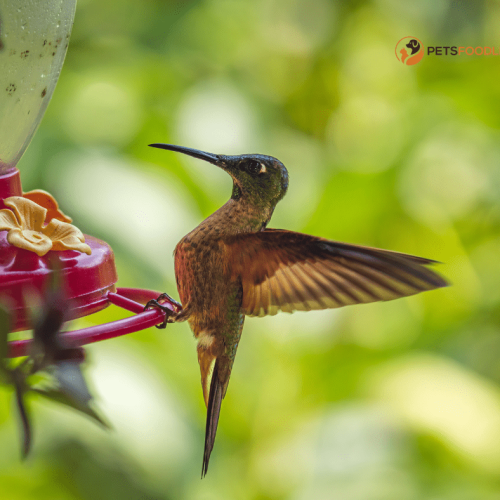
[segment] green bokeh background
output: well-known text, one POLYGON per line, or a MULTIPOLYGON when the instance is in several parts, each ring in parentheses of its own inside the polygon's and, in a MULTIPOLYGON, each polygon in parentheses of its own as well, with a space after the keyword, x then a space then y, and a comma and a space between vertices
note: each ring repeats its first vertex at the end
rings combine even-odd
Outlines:
MULTIPOLYGON (((247 320, 221 419, 208 477, 200 482, 205 416, 194 340, 186 324, 172 325, 164 331, 152 329, 89 347, 86 372, 102 410, 115 429, 107 433, 83 417, 44 401, 31 400, 35 429, 34 453, 21 464, 11 392, 0 391, 0 499, 191 499, 492 500, 500 497, 500 58, 495 56, 426 56, 417 66, 405 66, 395 58, 394 47, 403 36, 417 36, 425 46, 493 46, 500 52, 500 3, 494 2, 431 1, 225 0, 185 1, 79 0, 68 54, 56 91, 40 127, 19 165, 25 190, 40 188, 50 191, 82 231, 106 239, 114 248, 120 285, 163 290, 176 297, 172 252, 178 240, 228 199, 232 183, 225 173, 199 161, 147 147, 151 142, 171 142, 223 154, 256 152, 279 157, 290 171, 290 187, 270 225, 339 240, 417 254, 444 262, 438 269, 454 286, 393 302, 247 320)), ((124 317, 122 311, 114 307, 70 325, 77 328, 124 317)))

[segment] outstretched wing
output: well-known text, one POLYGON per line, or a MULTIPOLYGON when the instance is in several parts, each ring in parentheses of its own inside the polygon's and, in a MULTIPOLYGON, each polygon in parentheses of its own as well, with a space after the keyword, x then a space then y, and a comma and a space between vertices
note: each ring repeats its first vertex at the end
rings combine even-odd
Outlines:
POLYGON ((252 316, 274 315, 280 310, 291 313, 295 310, 314 310, 340 307, 352 304, 391 300, 448 285, 443 278, 425 266, 436 262, 431 260, 401 253, 336 242, 291 231, 269 229, 260 232, 237 235, 225 241, 231 261, 233 273, 241 279, 243 290, 242 308, 245 314, 252 316))

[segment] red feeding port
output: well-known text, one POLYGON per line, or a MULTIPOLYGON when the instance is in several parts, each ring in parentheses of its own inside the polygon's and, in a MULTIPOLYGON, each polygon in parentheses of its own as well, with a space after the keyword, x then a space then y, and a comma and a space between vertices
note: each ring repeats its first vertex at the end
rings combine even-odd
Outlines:
MULTIPOLYGON (((165 318, 166 313, 158 309, 144 310, 144 304, 149 300, 157 298, 161 293, 155 291, 134 289, 115 289, 118 278, 115 267, 113 251, 107 243, 94 237, 85 235, 85 242, 91 249, 91 255, 74 250, 52 251, 40 256, 33 252, 11 245, 7 239, 7 231, 0 231, 0 301, 7 309, 11 315, 11 331, 31 329, 31 311, 29 301, 34 294, 42 296, 47 287, 50 274, 56 269, 61 273, 64 286, 64 298, 68 306, 66 320, 76 319, 100 311, 112 303, 137 315, 107 324, 76 331, 61 333, 62 340, 67 347, 75 347, 141 330, 162 323, 165 318)), ((23 196, 18 169, 14 170, 0 176, 0 207, 5 208, 3 200, 13 196, 23 196)), ((31 340, 10 342, 10 357, 26 356, 31 340)), ((178 311, 178 305, 168 302, 162 304, 173 311, 178 311)))

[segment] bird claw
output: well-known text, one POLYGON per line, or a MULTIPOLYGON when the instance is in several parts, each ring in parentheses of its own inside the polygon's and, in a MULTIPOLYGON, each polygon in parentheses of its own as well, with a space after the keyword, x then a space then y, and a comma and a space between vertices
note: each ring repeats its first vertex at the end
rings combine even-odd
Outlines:
POLYGON ((144 311, 153 308, 159 309, 165 313, 165 317, 163 322, 160 324, 154 326, 159 329, 165 329, 168 322, 169 318, 174 312, 171 308, 163 305, 158 301, 162 300, 166 300, 177 309, 176 313, 182 308, 181 304, 173 299, 166 293, 162 293, 157 299, 153 299, 148 301, 144 308, 144 311))
POLYGON ((178 312, 182 309, 182 305, 178 302, 172 298, 166 293, 162 293, 156 300, 158 301, 162 300, 166 300, 172 305, 173 305, 176 310, 176 312, 178 312))

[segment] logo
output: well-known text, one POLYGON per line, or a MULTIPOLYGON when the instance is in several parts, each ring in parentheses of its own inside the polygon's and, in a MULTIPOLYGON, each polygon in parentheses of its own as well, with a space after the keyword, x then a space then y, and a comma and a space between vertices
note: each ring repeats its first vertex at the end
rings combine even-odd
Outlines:
POLYGON ((414 37, 409 36, 403 38, 397 43, 395 51, 397 59, 401 62, 406 65, 414 65, 421 61, 423 57, 425 51, 424 46, 421 41, 414 37))
POLYGON ((500 46, 490 45, 492 46, 427 46, 426 48, 418 38, 408 36, 401 39, 396 46, 395 53, 398 61, 406 65, 414 65, 421 61, 425 51, 428 57, 434 59, 434 56, 442 56, 446 57, 451 56, 500 56, 500 46))

